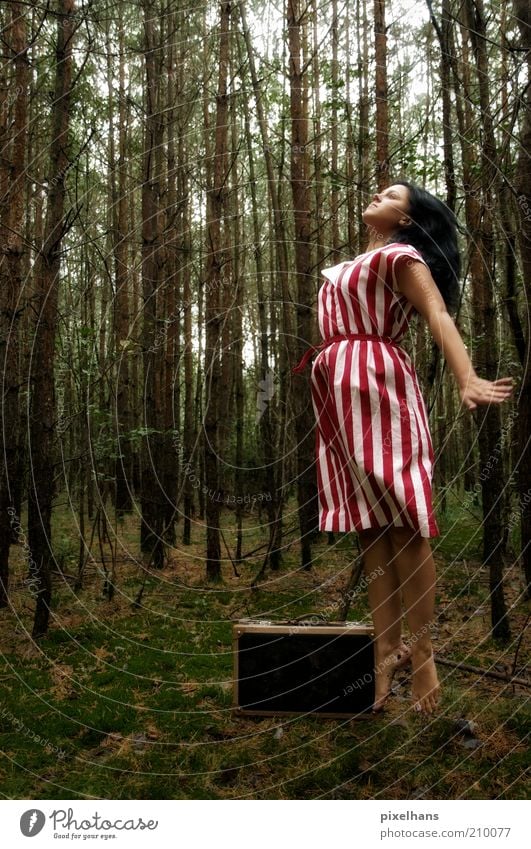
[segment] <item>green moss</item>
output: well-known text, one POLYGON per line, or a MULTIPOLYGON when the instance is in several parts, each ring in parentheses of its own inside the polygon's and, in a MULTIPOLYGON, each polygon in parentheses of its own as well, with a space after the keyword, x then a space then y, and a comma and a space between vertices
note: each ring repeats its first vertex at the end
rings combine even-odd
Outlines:
MULTIPOLYGON (((60 587, 55 603, 59 618, 40 645, 44 656, 6 655, 1 667, 0 746, 6 756, 0 761, 2 792, 9 798, 55 799, 86 798, 335 798, 504 798, 504 787, 510 787, 509 798, 525 798, 525 748, 528 741, 529 711, 524 697, 492 682, 493 694, 486 698, 486 680, 477 688, 475 679, 445 666, 441 714, 423 728, 408 713, 393 723, 388 715, 354 723, 313 717, 239 718, 232 715, 232 619, 241 616, 281 619, 324 611, 331 620, 337 618, 341 586, 346 584, 357 545, 352 535, 336 535, 333 547, 322 534, 314 545, 315 565, 311 572, 300 571, 296 544, 284 552, 283 567, 255 590, 249 588, 261 565, 261 557, 239 565, 240 578, 229 585, 230 568, 220 589, 183 586, 198 577, 168 570, 160 580, 155 574, 146 583, 142 609, 135 610, 123 599, 116 607, 101 598, 101 577, 88 577, 78 600, 68 588, 60 587), (464 716, 475 720, 483 746, 474 752, 465 749, 455 730, 455 720, 464 716)), ((448 631, 445 648, 451 658, 487 668, 502 654, 489 635, 486 575, 476 557, 480 539, 477 520, 449 498, 448 512, 442 519, 442 535, 435 545, 440 566, 437 594, 446 601, 448 631), (465 618, 484 601, 487 620, 465 618), (478 624, 482 628, 481 639, 464 636, 478 624)), ((142 578, 127 566, 118 576, 119 587, 134 599, 142 578)), ((349 612, 349 620, 368 619, 367 593, 365 588, 355 596, 349 612)), ((254 526, 243 547, 246 551, 266 541, 266 532, 254 526)), ((63 515, 59 525, 63 538, 76 533, 63 515)), ((137 530, 127 519, 124 529, 134 541, 137 530)))

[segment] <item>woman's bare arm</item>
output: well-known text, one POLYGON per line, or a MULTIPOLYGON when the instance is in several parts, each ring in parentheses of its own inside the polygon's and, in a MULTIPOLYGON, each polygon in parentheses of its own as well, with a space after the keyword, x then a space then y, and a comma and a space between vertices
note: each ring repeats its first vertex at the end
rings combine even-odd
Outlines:
POLYGON ((500 403, 509 397, 513 389, 513 380, 510 376, 493 381, 480 378, 475 371, 461 337, 454 322, 448 313, 443 299, 429 270, 422 262, 411 260, 399 267, 396 276, 397 285, 400 290, 427 322, 434 339, 444 356, 457 382, 462 402, 471 411, 481 404, 500 403))

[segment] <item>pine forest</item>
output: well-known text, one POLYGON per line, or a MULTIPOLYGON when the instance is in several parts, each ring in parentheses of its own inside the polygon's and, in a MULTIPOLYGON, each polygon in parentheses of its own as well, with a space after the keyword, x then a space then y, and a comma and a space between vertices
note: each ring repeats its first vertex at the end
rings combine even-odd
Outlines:
POLYGON ((525 0, 199 0, 6 0, 0 6, 0 357, 2 382, 0 496, 0 776, 3 798, 523 799, 529 722, 529 602, 531 595, 531 9, 525 0), (460 296, 454 319, 478 375, 490 381, 511 375, 515 389, 507 402, 465 409, 446 360, 421 316, 413 320, 403 345, 415 365, 427 411, 435 458, 432 496, 441 534, 431 541, 437 576, 433 644, 443 694, 439 713, 420 731, 406 711, 410 672, 397 670, 388 712, 365 723, 307 715, 254 717, 233 715, 235 620, 371 623, 357 533, 320 531, 315 419, 310 370, 292 371, 307 349, 321 342, 318 317, 321 271, 367 252, 368 233, 361 215, 375 196, 400 179, 411 181, 439 198, 459 221, 460 296))

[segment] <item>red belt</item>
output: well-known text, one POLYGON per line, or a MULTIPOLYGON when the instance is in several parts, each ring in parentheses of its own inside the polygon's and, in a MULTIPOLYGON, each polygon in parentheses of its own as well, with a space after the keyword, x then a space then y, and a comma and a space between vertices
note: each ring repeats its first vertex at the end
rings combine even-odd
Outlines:
POLYGON ((297 365, 292 368, 292 373, 301 373, 305 368, 309 360, 315 352, 320 351, 335 342, 346 340, 377 341, 398 345, 398 343, 390 337, 376 334, 356 333, 350 333, 348 334, 334 335, 316 346, 310 346, 305 352, 297 365))

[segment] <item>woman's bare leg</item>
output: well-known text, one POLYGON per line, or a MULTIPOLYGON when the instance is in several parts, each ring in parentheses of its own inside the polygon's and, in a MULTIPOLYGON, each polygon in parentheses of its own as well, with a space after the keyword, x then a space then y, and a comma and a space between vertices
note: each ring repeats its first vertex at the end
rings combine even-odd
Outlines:
POLYGON ((426 713, 431 713, 437 705, 440 689, 432 650, 430 627, 434 619, 435 595, 435 566, 429 542, 416 531, 409 529, 391 527, 390 532, 390 540, 393 551, 393 563, 400 581, 406 616, 411 633, 411 644, 413 669, 412 692, 415 708, 426 713))
POLYGON ((374 710, 380 709, 389 692, 394 672, 409 653, 401 638, 401 624, 402 612, 399 580, 393 564, 393 550, 387 529, 372 529, 358 533, 363 555, 363 563, 375 635, 375 695, 374 710))

